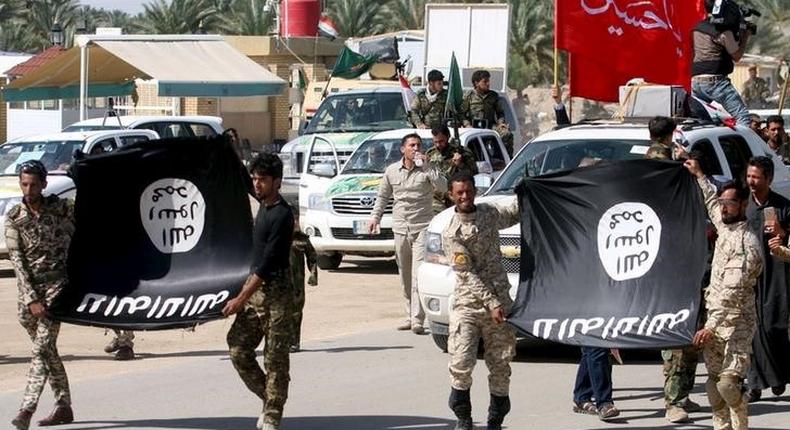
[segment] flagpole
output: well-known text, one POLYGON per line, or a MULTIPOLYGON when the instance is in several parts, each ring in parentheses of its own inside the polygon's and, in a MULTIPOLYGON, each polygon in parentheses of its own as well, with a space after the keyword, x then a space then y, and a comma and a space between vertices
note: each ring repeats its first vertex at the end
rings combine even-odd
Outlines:
POLYGON ((778 115, 782 116, 782 113, 786 98, 788 89, 788 81, 790 81, 790 73, 788 73, 784 81, 782 92, 779 103, 778 110, 778 115))
POLYGON ((559 83, 559 57, 558 38, 557 34, 558 32, 557 19, 558 15, 557 8, 557 1, 555 1, 554 10, 554 66, 554 87, 558 87, 559 83))
POLYGON ((322 92, 322 100, 327 97, 328 88, 332 78, 333 77, 334 69, 330 73, 328 77, 327 81, 324 88, 322 92))
POLYGON ((572 56, 569 52, 568 57, 568 70, 567 75, 568 73, 569 96, 568 113, 569 120, 572 125, 573 121, 573 93, 571 85, 572 85, 572 56))

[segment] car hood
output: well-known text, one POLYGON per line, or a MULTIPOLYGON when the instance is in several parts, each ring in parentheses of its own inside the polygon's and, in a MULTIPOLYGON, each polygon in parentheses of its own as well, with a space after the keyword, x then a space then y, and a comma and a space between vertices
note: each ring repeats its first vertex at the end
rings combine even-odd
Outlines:
MULTIPOLYGON (((441 234, 444 229, 448 224, 454 213, 454 206, 443 211, 435 216, 428 227, 428 231, 441 234)), ((488 196, 483 196, 476 198, 475 204, 490 203, 501 205, 506 205, 511 203, 516 197, 515 195, 492 195, 488 196)), ((520 224, 519 224, 500 230, 500 234, 517 236, 520 235, 520 224)))
MULTIPOLYGON (((48 175, 47 180, 47 187, 42 193, 46 195, 55 194, 59 194, 69 189, 74 187, 74 183, 70 177, 63 175, 48 175)), ((0 199, 17 197, 21 197, 22 193, 19 187, 19 181, 17 176, 2 176, 0 179, 0 199)))
POLYGON ((377 132, 348 132, 346 133, 319 133, 303 135, 296 138, 290 141, 283 146, 280 152, 292 152, 298 149, 307 150, 313 136, 319 136, 328 140, 338 147, 346 148, 349 147, 355 148, 377 132))
POLYGON ((346 194, 365 192, 377 193, 383 174, 355 174, 353 175, 343 175, 335 178, 328 187, 325 195, 327 199, 346 194))

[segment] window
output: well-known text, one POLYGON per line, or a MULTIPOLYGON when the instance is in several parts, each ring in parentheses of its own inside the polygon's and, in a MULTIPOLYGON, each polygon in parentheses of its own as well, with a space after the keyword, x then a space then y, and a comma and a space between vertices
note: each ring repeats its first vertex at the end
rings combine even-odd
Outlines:
POLYGON ((94 143, 92 147, 89 150, 90 155, 94 155, 111 152, 117 148, 117 144, 115 138, 107 138, 94 143))
POLYGON ((41 101, 39 100, 31 100, 27 102, 27 109, 30 110, 40 110, 41 108, 41 101))
POLYGON ((203 137, 211 137, 217 135, 213 128, 205 124, 194 123, 190 123, 189 126, 194 136, 203 137))
POLYGON ((479 138, 476 137, 471 139, 467 143, 467 148, 473 153, 476 160, 480 162, 487 161, 486 156, 485 158, 484 150, 479 138))
POLYGON ((693 143, 689 147, 690 151, 696 151, 701 153, 703 159, 702 166, 703 169, 707 175, 724 175, 719 161, 718 156, 712 143, 707 138, 693 143))
MULTIPOLYGON (((499 143, 499 140, 494 136, 488 135, 481 138, 484 148, 489 156, 492 168, 495 171, 500 171, 504 169, 506 165, 506 158, 499 143)), ((481 161, 485 159, 477 158, 481 161)))
POLYGON ((58 110, 58 104, 56 100, 43 100, 41 103, 44 110, 58 110))
POLYGON ((13 102, 9 102, 9 109, 25 109, 25 102, 23 101, 11 101, 13 102))
POLYGON ((150 139, 146 136, 142 135, 133 135, 131 136, 121 136, 120 138, 121 142, 121 146, 123 146, 130 145, 135 143, 144 141, 148 141, 150 139))
POLYGON ((749 159, 751 158, 751 152, 745 139, 738 135, 719 136, 719 142, 729 165, 733 180, 744 181, 749 159))

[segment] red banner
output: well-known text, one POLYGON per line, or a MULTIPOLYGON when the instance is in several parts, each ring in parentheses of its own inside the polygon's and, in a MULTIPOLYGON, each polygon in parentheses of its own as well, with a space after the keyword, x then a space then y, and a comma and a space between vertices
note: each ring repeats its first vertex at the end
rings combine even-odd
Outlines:
POLYGON ((698 0, 556 0, 555 38, 558 47, 572 54, 571 87, 572 95, 603 101, 618 101, 618 87, 631 78, 640 77, 651 83, 680 85, 689 86, 692 51, 691 33, 694 26, 705 17, 704 1, 698 0))

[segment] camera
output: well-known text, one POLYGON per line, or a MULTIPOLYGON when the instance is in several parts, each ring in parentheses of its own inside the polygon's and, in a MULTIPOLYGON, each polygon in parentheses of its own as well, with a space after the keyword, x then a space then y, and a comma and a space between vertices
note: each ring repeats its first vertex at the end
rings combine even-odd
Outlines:
POLYGON ((757 34, 757 25, 747 19, 753 16, 760 17, 761 13, 756 9, 746 6, 740 5, 731 0, 706 0, 706 5, 710 13, 709 22, 722 30, 728 30, 732 31, 736 38, 740 40, 741 31, 748 30, 753 35, 757 34))

